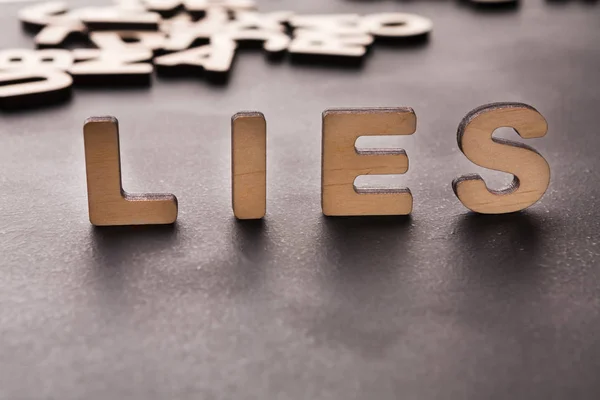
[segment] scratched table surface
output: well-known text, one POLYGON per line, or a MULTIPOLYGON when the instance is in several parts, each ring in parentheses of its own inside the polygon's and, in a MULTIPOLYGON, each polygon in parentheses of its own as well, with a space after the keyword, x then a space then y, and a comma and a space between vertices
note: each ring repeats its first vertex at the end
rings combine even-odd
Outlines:
MULTIPOLYGON (((45 109, 0 114, 0 399, 261 399, 598 399, 600 395, 600 170, 598 121, 600 106, 600 2, 526 0, 516 9, 477 9, 456 1, 259 1, 260 11, 293 10, 299 13, 324 13, 404 11, 431 17, 435 26, 429 42, 408 46, 375 46, 361 69, 270 63, 260 51, 240 53, 229 84, 217 87, 198 79, 156 80, 148 89, 77 89, 70 103, 45 109), (418 115, 417 134, 394 141, 408 151, 410 171, 388 183, 411 188, 415 210, 410 218, 325 218, 320 209, 321 111, 342 106, 412 106, 418 115), (479 171, 492 187, 503 187, 511 177, 474 167, 458 150, 455 129, 470 109, 493 101, 518 101, 533 105, 549 120, 547 137, 526 141, 546 157, 552 169, 552 183, 544 199, 526 211, 506 216, 479 216, 469 213, 454 196, 450 181, 461 174, 479 171), (174 227, 95 229, 88 223, 82 128, 85 117, 110 114, 120 119, 123 183, 128 191, 172 192, 179 197, 180 218, 174 227), (240 110, 262 110, 268 121, 268 213, 263 223, 236 223, 230 207, 230 116, 240 110)), ((33 47, 31 37, 21 30, 15 14, 22 4, 7 3, 0 5, 0 48, 33 47)), ((504 130, 499 135, 517 139, 516 133, 504 130)))

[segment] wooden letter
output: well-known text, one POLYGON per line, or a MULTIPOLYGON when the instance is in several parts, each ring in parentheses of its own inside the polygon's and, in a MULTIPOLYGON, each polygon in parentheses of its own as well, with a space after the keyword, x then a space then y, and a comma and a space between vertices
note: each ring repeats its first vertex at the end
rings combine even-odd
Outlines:
POLYGON ((110 51, 106 51, 98 49, 77 49, 72 52, 75 60, 80 61, 73 65, 69 71, 73 77, 75 85, 150 85, 153 68, 152 64, 149 62, 152 58, 153 54, 151 50, 139 50, 124 52, 110 51))
POLYGON ((58 49, 35 50, 21 49, 0 50, 0 109, 9 109, 30 108, 58 103, 68 100, 71 96, 71 89, 73 82, 72 77, 64 71, 68 70, 74 61, 70 51, 58 49))
POLYGON ((91 8, 82 13, 80 17, 82 21, 89 30, 107 30, 111 31, 130 30, 137 30, 135 31, 148 30, 153 31, 158 30, 161 19, 160 14, 146 11, 141 8, 131 7, 109 7, 101 7, 91 8))
POLYGON ((454 180, 453 187, 455 194, 466 207, 475 212, 487 214, 497 214, 515 212, 529 207, 541 198, 549 185, 550 169, 545 159, 533 149, 522 144, 492 137, 494 131, 501 127, 513 127, 522 138, 537 138, 545 136, 547 129, 546 120, 537 110, 530 106, 518 103, 497 103, 483 106, 472 111, 464 118, 459 127, 457 140, 459 147, 469 160, 480 166, 513 174, 515 179, 507 189, 498 191, 488 189, 485 183, 479 175, 473 174, 460 177, 454 180))
POLYGON ((194 15, 202 15, 202 13, 212 8, 221 8, 228 11, 247 10, 252 10, 256 9, 256 2, 253 0, 184 0, 183 2, 186 10, 194 15))
POLYGON ((73 57, 70 51, 61 49, 30 50, 28 49, 7 49, 5 50, 0 50, 0 70, 24 71, 39 70, 58 70, 67 71, 73 65, 73 57))
POLYGON ((333 62, 351 62, 360 63, 367 52, 367 46, 371 44, 373 40, 370 35, 360 33, 354 34, 339 35, 324 31, 316 31, 301 29, 297 29, 294 33, 294 38, 289 46, 289 50, 293 61, 303 62, 305 61, 312 62, 316 61, 333 62))
POLYGON ((329 15, 295 16, 291 17, 289 23, 294 29, 292 43, 288 46, 292 61, 304 63, 325 62, 335 62, 360 64, 367 52, 367 48, 373 43, 373 37, 359 24, 361 17, 355 14, 344 14, 340 15, 329 15))
POLYGON ((223 29, 223 26, 227 25, 229 20, 229 16, 226 10, 218 8, 214 9, 207 9, 204 18, 196 22, 181 18, 175 21, 167 22, 163 22, 161 29, 168 34, 164 48, 168 52, 178 51, 190 48, 193 45, 209 43, 212 36, 223 29))
POLYGON ((433 29, 433 23, 428 19, 415 14, 394 13, 371 14, 364 18, 364 24, 367 30, 377 38, 403 38, 426 35, 433 29))
POLYGON ((356 178, 361 175, 404 174, 408 169, 408 159, 403 149, 356 149, 356 141, 360 136, 412 135, 416 129, 416 115, 411 108, 369 108, 365 109, 342 109, 325 111, 323 115, 322 150, 322 209, 324 214, 328 216, 400 215, 410 214, 412 210, 412 196, 409 189, 358 189, 354 184, 356 178))
POLYGON ((71 95, 72 79, 70 75, 62 71, 50 69, 39 69, 11 70, 0 72, 0 109, 10 109, 27 108, 58 103, 69 99, 71 95))
POLYGON ((235 13, 236 19, 226 24, 214 35, 218 38, 227 38, 235 41, 242 47, 255 47, 258 45, 262 46, 268 53, 275 54, 284 52, 287 48, 290 42, 290 38, 285 31, 284 23, 290 19, 292 13, 284 11, 262 14, 255 12, 240 12, 235 13))
POLYGON ((326 32, 333 35, 344 35, 362 33, 367 33, 367 31, 360 26, 361 18, 359 14, 342 14, 326 15, 294 15, 289 18, 289 24, 296 29, 302 29, 321 32, 326 32))
POLYGON ((140 51, 150 50, 154 52, 158 52, 164 47, 166 36, 164 32, 140 31, 99 31, 95 32, 90 32, 89 37, 92 42, 100 49, 117 52, 140 51))
POLYGON ((177 198, 171 194, 127 194, 122 188, 121 179, 118 122, 114 117, 93 117, 86 120, 84 127, 84 138, 90 222, 96 226, 137 225, 154 224, 170 224, 176 221, 178 210, 177 198))
POLYGON ((157 57, 154 61, 156 66, 157 72, 162 75, 200 75, 206 72, 210 78, 226 78, 231 68, 235 54, 236 44, 230 40, 217 40, 210 44, 190 49, 157 57))
POLYGON ((23 25, 26 29, 39 31, 34 40, 37 48, 59 47, 65 44, 65 41, 71 36, 78 35, 83 37, 86 29, 80 20, 79 15, 87 10, 85 8, 74 11, 68 11, 68 7, 66 3, 59 1, 53 1, 29 6, 19 11, 19 17, 23 25))
POLYGON ((162 17, 169 17, 177 14, 178 11, 182 8, 183 4, 183 0, 143 0, 143 5, 150 11, 159 13, 162 17))
POLYGON ((259 112, 239 112, 232 117, 232 199, 234 215, 239 219, 259 219, 264 217, 266 210, 266 122, 263 114, 259 112))

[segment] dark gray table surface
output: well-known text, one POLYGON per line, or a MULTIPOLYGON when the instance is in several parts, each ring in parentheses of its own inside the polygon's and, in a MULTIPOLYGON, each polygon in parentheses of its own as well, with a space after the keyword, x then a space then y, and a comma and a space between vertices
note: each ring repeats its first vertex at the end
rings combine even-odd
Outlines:
MULTIPOLYGON (((598 399, 600 395, 600 159, 600 3, 580 1, 553 2, 526 0, 515 10, 478 10, 455 1, 281 1, 259 1, 263 11, 287 9, 307 13, 407 11, 430 17, 435 25, 430 41, 420 46, 375 47, 361 70, 268 63, 261 51, 241 53, 228 86, 218 87, 196 79, 169 81, 155 79, 152 88, 132 90, 76 90, 72 102, 49 109, 0 114, 0 399, 246 399, 598 399), (324 218, 320 209, 320 115, 325 108, 346 106, 413 106, 418 116, 417 134, 388 141, 406 147, 412 167, 392 183, 411 188, 416 203, 411 218, 324 218), (450 181, 461 173, 481 172, 494 188, 506 184, 511 177, 474 167, 457 149, 456 130, 461 118, 474 107, 493 101, 519 101, 533 105, 548 119, 550 130, 545 138, 527 141, 545 156, 552 168, 551 188, 540 202, 524 212, 506 216, 479 216, 469 213, 454 196, 450 181), (180 215, 175 227, 95 229, 88 223, 82 128, 85 117, 109 114, 120 119, 124 187, 129 191, 173 192, 179 197, 180 215), (230 208, 230 116, 240 110, 264 111, 268 124, 268 215, 262 223, 236 223, 230 208)), ((15 16, 21 5, 1 4, 0 48, 33 46, 30 36, 22 32, 15 16)))

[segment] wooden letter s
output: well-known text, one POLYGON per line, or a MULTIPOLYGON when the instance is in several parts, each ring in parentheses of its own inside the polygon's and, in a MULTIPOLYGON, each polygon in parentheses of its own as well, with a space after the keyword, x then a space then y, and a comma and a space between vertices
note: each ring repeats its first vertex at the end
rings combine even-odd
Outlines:
POLYGON ((499 214, 519 211, 532 205, 540 199, 548 188, 550 177, 550 168, 545 159, 535 150, 520 143, 492 137, 494 131, 501 127, 510 127, 515 129, 520 136, 526 139, 544 137, 547 131, 547 122, 537 110, 530 106, 518 103, 496 103, 480 107, 468 113, 459 126, 457 139, 459 147, 468 159, 479 166, 510 173, 514 175, 513 183, 507 188, 499 191, 488 189, 482 178, 476 174, 462 176, 453 181, 453 189, 458 198, 466 207, 475 212, 487 214, 499 214))

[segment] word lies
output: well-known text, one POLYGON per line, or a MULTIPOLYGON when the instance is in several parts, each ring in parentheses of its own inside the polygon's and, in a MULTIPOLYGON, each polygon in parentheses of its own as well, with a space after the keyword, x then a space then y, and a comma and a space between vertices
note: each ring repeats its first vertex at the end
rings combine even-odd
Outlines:
MULTIPOLYGON (((363 175, 403 174, 408 171, 408 158, 403 149, 357 149, 356 142, 360 136, 411 135, 416 131, 416 116, 412 108, 354 108, 350 109, 331 109, 323 112, 322 135, 322 212, 329 216, 407 215, 412 212, 413 200, 410 189, 358 189, 354 183, 357 177, 363 175)), ((489 190, 480 176, 475 174, 462 176, 453 181, 454 193, 466 207, 478 213, 491 214, 510 213, 529 207, 541 198, 549 185, 550 169, 545 159, 533 149, 521 144, 491 137, 499 127, 513 127, 522 138, 536 138, 546 136, 547 124, 543 116, 531 106, 518 103, 495 103, 476 108, 463 119, 458 129, 458 145, 467 158, 477 165, 513 174, 514 180, 507 189, 499 191, 489 190)), ((92 117, 84 123, 84 137, 90 222, 95 225, 109 225, 168 224, 176 222, 178 210, 177 198, 171 194, 127 194, 121 186, 119 143, 117 119, 110 117, 92 117)), ((234 216, 239 219, 261 219, 266 214, 266 122, 263 114, 258 112, 243 112, 232 116, 232 199, 234 216)))

